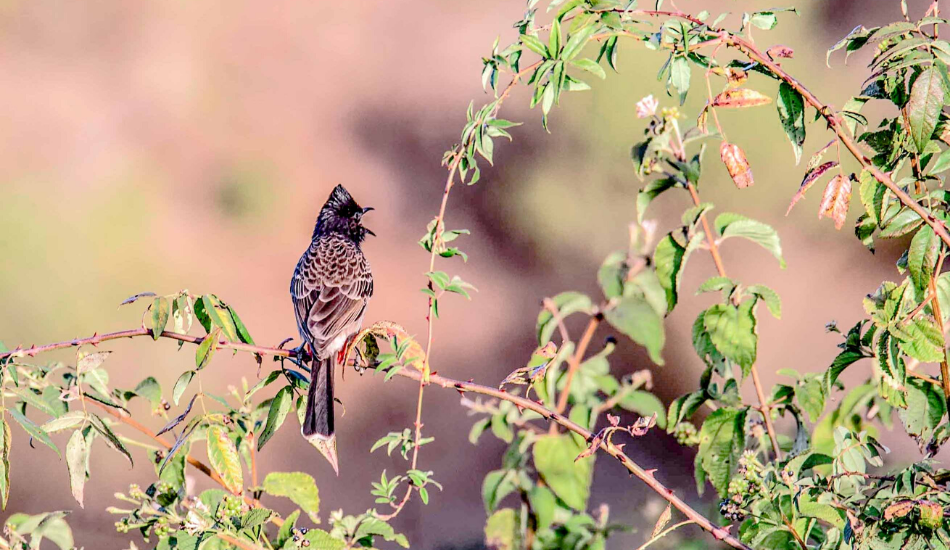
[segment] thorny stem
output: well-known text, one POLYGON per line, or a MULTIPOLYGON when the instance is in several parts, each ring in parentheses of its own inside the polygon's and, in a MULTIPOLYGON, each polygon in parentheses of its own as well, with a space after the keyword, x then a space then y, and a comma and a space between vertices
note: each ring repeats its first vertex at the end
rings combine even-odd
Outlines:
MULTIPOLYGON (((625 468, 687 517, 716 538, 735 548, 746 550, 752 550, 724 528, 717 526, 678 497, 672 491, 654 477, 655 469, 645 470, 630 458, 617 446, 604 440, 599 448, 619 461, 625 468)), ((593 441, 593 434, 564 416, 532 400, 491 387, 452 379, 431 372, 428 383, 447 389, 454 389, 462 393, 469 392, 492 397, 510 402, 523 409, 529 409, 589 441, 593 441)), ((15 354, 34 355, 40 352, 126 337, 151 336, 150 332, 144 328, 130 330, 56 343, 24 350, 17 350, 0 354, 0 360, 15 354)), ((276 357, 293 358, 298 354, 293 350, 222 342, 219 347, 276 357)), ((91 402, 101 407, 122 422, 138 430, 167 448, 168 444, 140 423, 98 403, 91 402)), ((163 330, 161 337, 198 345, 203 338, 163 330)), ((418 381, 424 380, 424 373, 414 369, 401 368, 394 375, 418 381)), ((223 485, 218 476, 202 462, 188 458, 188 462, 223 485)), ((282 520, 273 517, 274 524, 281 524, 282 520)))

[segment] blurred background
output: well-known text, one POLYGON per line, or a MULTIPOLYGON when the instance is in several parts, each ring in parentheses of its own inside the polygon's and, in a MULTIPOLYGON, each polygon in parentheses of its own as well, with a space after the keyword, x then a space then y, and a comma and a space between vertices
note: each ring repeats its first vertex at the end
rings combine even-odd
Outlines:
MULTIPOLYGON (((0 258, 0 339, 10 348, 139 326, 141 306, 115 307, 138 291, 216 293, 237 308, 258 343, 273 345, 297 333, 287 290, 292 270, 309 239, 316 213, 333 186, 342 182, 361 204, 377 208, 366 222, 379 236, 364 245, 375 274, 376 290, 366 321, 392 320, 424 333, 426 254, 416 243, 437 211, 445 178, 441 154, 458 140, 468 103, 488 101, 480 86, 480 60, 500 33, 502 46, 513 40, 525 6, 521 0, 360 2, 66 2, 12 0, 0 3, 0 258)), ((524 362, 535 345, 534 324, 543 297, 578 289, 597 297, 596 270, 607 253, 625 246, 637 188, 628 149, 643 133, 633 105, 650 92, 666 106, 674 105, 654 76, 666 57, 621 40, 620 71, 588 92, 565 94, 545 134, 524 90, 516 91, 501 116, 526 123, 495 150, 495 168, 485 167, 477 187, 456 187, 449 201, 447 227, 473 230, 458 242, 471 261, 443 260, 442 267, 479 287, 471 303, 455 297, 442 300, 432 360, 440 373, 492 385, 524 362)), ((730 241, 722 252, 731 277, 775 287, 785 302, 780 322, 765 315, 760 325, 759 367, 767 385, 779 381, 778 368, 820 371, 829 365, 840 339, 823 331, 831 319, 846 328, 862 316, 861 299, 884 278, 896 279, 896 248, 883 243, 873 256, 852 235, 817 219, 818 187, 786 218, 784 212, 803 175, 770 106, 720 114, 731 141, 743 146, 754 169, 756 186, 739 192, 710 150, 701 190, 704 200, 772 224, 780 233, 788 269, 750 243, 730 241)), ((289 422, 260 456, 260 470, 305 471, 317 477, 323 513, 340 508, 355 514, 372 507, 369 482, 402 466, 399 458, 366 452, 379 436, 412 423, 416 391, 411 382, 348 374, 337 390, 347 410, 338 423, 342 471, 338 479, 289 422)), ((437 439, 421 450, 420 465, 447 486, 426 508, 415 499, 395 524, 419 548, 479 548, 485 514, 479 491, 483 474, 499 466, 503 445, 486 436, 476 450, 465 438, 471 423, 454 392, 431 390, 425 394, 424 431, 437 439)), ((151 475, 144 460, 133 471, 115 452, 94 451, 84 512, 69 494, 66 465, 46 448, 31 449, 21 430, 14 430, 12 490, 7 513, 75 509, 70 522, 85 548, 125 548, 135 536, 115 534, 104 508, 115 503, 111 494, 151 475)), ((782 14, 776 31, 754 33, 759 45, 787 44, 796 56, 782 63, 825 101, 839 106, 860 90, 866 57, 856 56, 846 68, 839 52, 826 69, 824 51, 858 24, 875 25, 900 19, 899 1, 814 0, 796 3, 802 15, 782 14)), ((692 297, 692 290, 714 272, 709 256, 695 254, 683 278, 684 299, 667 321, 666 367, 653 369, 657 394, 666 402, 695 387, 701 366, 690 345, 690 326, 713 296, 692 297)), ((640 532, 611 539, 613 549, 641 544, 664 503, 606 459, 597 470, 591 505, 610 504, 611 520, 640 526, 640 532)), ((193 360, 191 350, 139 340, 111 342, 110 377, 129 388, 150 372, 167 391, 193 360)), ((715 498, 698 499, 692 478, 692 455, 656 429, 627 448, 633 458, 691 501, 713 514, 715 498)), ((258 375, 252 358, 221 353, 206 372, 205 384, 223 390, 258 375)), ((741 11, 772 7, 770 2, 680 2, 683 11, 731 10, 727 26, 737 27, 741 11)), ((668 192, 649 211, 665 228, 677 223, 688 196, 668 192)), ((642 351, 624 343, 611 365, 620 374, 653 366, 642 351)), ((821 124, 811 124, 804 158, 830 140, 821 124)), ((919 453, 902 434, 891 460, 910 460, 919 453)), ((774 97, 775 83, 754 76, 749 84, 774 97)), ((712 540, 688 528, 681 535, 700 548, 712 540)), ((685 112, 696 113, 704 100, 694 89, 685 112)), ((929 1, 910 1, 911 17, 920 18, 929 1)), ((856 367, 852 381, 868 372, 856 367)))

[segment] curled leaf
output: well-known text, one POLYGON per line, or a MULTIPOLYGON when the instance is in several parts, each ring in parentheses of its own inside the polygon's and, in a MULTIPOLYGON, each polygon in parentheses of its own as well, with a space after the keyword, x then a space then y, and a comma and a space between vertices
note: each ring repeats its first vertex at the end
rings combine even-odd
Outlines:
POLYGON ((844 225, 847 215, 851 198, 852 184, 852 178, 847 177, 842 174, 837 174, 829 183, 826 187, 819 210, 819 220, 826 215, 834 220, 836 229, 840 230, 844 225))
POLYGON ((737 145, 723 142, 720 148, 721 158, 734 182, 739 189, 747 188, 754 184, 753 174, 750 166, 742 149, 737 145))
POLYGON ((771 103, 771 98, 757 91, 746 88, 739 88, 735 89, 729 89, 714 97, 711 104, 713 107, 730 108, 744 108, 765 105, 771 103))
POLYGON ((815 181, 830 169, 838 165, 837 161, 829 161, 807 172, 802 182, 798 191, 793 198, 787 210, 786 215, 787 216, 796 203, 803 198, 806 191, 815 181))
POLYGON ((388 321, 379 321, 359 332, 351 342, 344 357, 343 364, 347 364, 348 357, 355 347, 371 334, 376 337, 391 341, 395 340, 405 347, 400 357, 404 365, 413 367, 420 371, 424 369, 425 362, 425 353, 422 347, 413 337, 409 335, 405 328, 396 323, 388 321))

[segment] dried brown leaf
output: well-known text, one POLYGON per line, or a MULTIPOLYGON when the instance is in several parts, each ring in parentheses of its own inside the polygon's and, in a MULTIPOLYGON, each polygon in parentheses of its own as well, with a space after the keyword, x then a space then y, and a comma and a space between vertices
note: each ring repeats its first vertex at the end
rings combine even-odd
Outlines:
POLYGON ((893 503, 884 510, 884 519, 889 520, 898 517, 903 517, 908 515, 914 508, 915 504, 915 500, 906 500, 893 503))
POLYGON ((664 511, 660 516, 657 521, 651 534, 650 539, 657 537, 657 536, 670 521, 672 517, 671 504, 669 504, 664 511))
POLYGON ((711 104, 713 107, 730 108, 741 108, 759 106, 768 104, 772 102, 771 98, 755 90, 744 88, 730 89, 722 92, 713 99, 711 104))
POLYGON ((829 183, 826 187, 821 204, 819 208, 819 219, 825 216, 831 217, 834 220, 836 229, 840 230, 844 225, 847 215, 851 197, 852 185, 852 179, 841 174, 837 174, 829 183))
POLYGON ((743 84, 748 78, 747 72, 741 69, 733 67, 727 69, 726 75, 729 87, 737 87, 743 84))
POLYGON ((826 172, 839 164, 835 161, 829 161, 807 172, 802 182, 798 191, 793 198, 787 210, 786 215, 787 216, 797 202, 803 198, 806 191, 814 182, 826 172))
POLYGON ((734 182, 739 189, 745 188, 754 184, 754 180, 751 168, 742 149, 738 145, 722 142, 720 150, 721 158, 734 182))
POLYGON ((633 426, 630 427, 629 432, 632 436, 639 437, 645 435, 650 429, 656 425, 657 413, 654 412, 650 417, 641 417, 636 420, 633 426))
POLYGON ((838 141, 836 137, 830 141, 824 146, 816 152, 812 156, 806 168, 808 171, 812 170, 818 166, 827 150, 838 141))
POLYGON ((777 45, 768 49, 766 53, 771 59, 784 58, 792 58, 794 54, 793 49, 789 47, 781 45, 777 45))

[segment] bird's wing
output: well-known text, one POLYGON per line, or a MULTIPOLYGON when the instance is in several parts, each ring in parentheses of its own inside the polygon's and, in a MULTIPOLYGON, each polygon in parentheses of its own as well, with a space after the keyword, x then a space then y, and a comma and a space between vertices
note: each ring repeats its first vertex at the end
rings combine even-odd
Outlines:
POLYGON ((292 279, 291 290, 298 327, 302 337, 309 341, 317 357, 323 358, 329 353, 328 346, 341 334, 353 330, 353 326, 360 323, 373 290, 372 274, 369 265, 362 253, 356 245, 341 238, 330 237, 318 239, 302 257, 292 279))

